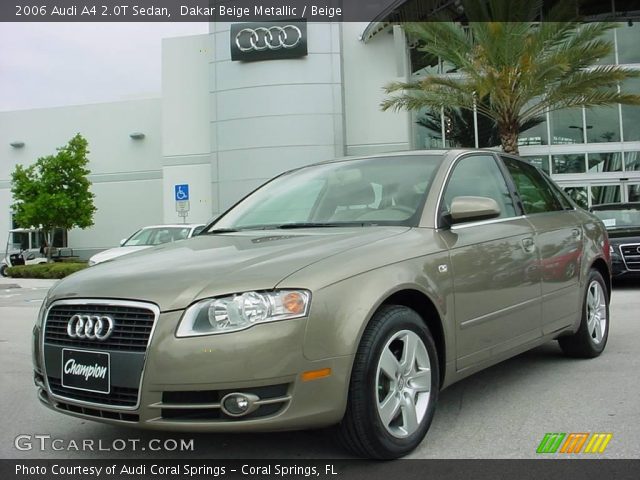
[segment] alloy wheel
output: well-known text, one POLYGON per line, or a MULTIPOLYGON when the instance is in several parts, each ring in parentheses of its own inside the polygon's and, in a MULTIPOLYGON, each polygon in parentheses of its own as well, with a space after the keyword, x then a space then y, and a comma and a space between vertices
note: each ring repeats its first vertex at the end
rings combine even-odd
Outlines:
POLYGON ((601 284, 597 281, 592 281, 589 286, 587 296, 586 306, 587 312, 587 326, 588 332, 594 344, 601 344, 606 330, 607 322, 607 304, 606 295, 601 284))
POLYGON ((426 414, 430 399, 431 379, 431 366, 427 350, 423 341, 415 332, 408 330, 402 330, 395 333, 387 342, 381 352, 376 371, 376 395, 378 415, 385 429, 393 436, 399 438, 405 438, 417 431, 426 414))

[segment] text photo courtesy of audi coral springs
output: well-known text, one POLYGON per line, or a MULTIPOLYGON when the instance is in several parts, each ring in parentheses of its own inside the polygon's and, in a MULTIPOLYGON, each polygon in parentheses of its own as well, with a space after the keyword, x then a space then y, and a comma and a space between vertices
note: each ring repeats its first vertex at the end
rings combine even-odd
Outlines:
POLYGON ((323 162, 287 171, 255 190, 190 239, 169 243, 96 265, 61 280, 48 291, 33 331, 34 375, 39 402, 57 413, 120 426, 190 432, 264 432, 327 427, 351 453, 361 457, 387 459, 407 455, 421 443, 431 425, 440 391, 476 371, 555 339, 568 357, 599 357, 608 341, 611 282, 608 236, 599 217, 579 208, 546 174, 515 156, 474 149, 385 154, 323 162), (574 268, 550 268, 563 260, 569 247, 574 268))

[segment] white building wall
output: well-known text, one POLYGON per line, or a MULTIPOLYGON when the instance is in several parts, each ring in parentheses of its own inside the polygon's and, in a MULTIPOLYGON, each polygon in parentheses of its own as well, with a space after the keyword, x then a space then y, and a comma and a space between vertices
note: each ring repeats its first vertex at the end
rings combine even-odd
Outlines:
POLYGON ((213 211, 223 211, 244 195, 273 176, 286 170, 318 161, 331 159, 344 154, 342 93, 341 36, 341 25, 328 23, 308 23, 308 56, 300 58, 251 62, 230 61, 230 23, 212 23, 209 30, 215 54, 211 56, 210 68, 212 163, 212 186, 214 198, 217 202, 213 211))
POLYGON ((406 81, 408 76, 408 63, 406 59, 406 44, 402 38, 400 42, 394 42, 394 36, 388 32, 380 32, 366 44, 360 41, 360 36, 366 27, 367 23, 343 22, 343 53, 346 147, 346 155, 362 155, 392 151, 406 150, 410 148, 410 114, 403 112, 381 111, 380 104, 386 96, 382 89, 387 83, 395 81, 406 81))
POLYGON ((209 90, 209 62, 213 55, 209 35, 198 35, 163 40, 162 57, 162 136, 163 173, 162 190, 163 222, 168 223, 181 223, 184 219, 178 216, 175 206, 174 186, 178 184, 189 184, 190 208, 188 216, 185 220, 189 223, 207 223, 211 218, 213 213, 211 179, 210 107, 209 90))
POLYGON ((101 249, 117 245, 120 239, 144 225, 163 222, 160 197, 162 172, 161 157, 160 98, 129 101, 6 112, 0 112, 0 238, 4 242, 11 224, 10 211, 10 176, 16 164, 31 164, 39 157, 55 153, 57 147, 65 145, 72 136, 79 132, 88 140, 92 190, 96 195, 95 204, 98 210, 93 227, 84 231, 76 230, 69 231, 69 245, 84 257, 94 249, 101 249), (134 140, 128 135, 133 132, 142 132, 146 137, 141 140, 134 140), (10 146, 13 141, 22 141, 26 146, 17 149, 10 146))

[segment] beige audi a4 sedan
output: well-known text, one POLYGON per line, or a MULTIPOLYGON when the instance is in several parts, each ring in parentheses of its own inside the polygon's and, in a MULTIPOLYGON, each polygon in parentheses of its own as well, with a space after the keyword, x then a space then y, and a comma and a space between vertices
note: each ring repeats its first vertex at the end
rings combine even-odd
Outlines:
POLYGON ((33 332, 33 358, 38 399, 54 411, 111 424, 167 430, 219 432, 268 431, 332 427, 343 445, 359 456, 384 459, 406 455, 422 441, 433 418, 439 391, 464 377, 548 341, 557 340, 567 356, 596 358, 605 348, 609 331, 610 265, 608 237, 600 219, 579 208, 543 173, 516 157, 480 150, 408 152, 325 162, 286 172, 249 194, 193 238, 130 254, 127 262, 108 261, 59 281, 48 293, 33 332))

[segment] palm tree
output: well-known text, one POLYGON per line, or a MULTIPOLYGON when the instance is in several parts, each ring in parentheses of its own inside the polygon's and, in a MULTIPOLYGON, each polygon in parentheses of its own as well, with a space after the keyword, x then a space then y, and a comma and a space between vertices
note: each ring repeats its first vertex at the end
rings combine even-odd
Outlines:
POLYGON ((620 66, 596 65, 597 61, 611 53, 614 45, 603 38, 603 34, 617 25, 610 22, 583 23, 576 21, 548 21, 553 19, 568 18, 562 2, 558 2, 543 22, 536 22, 542 7, 542 0, 490 0, 486 3, 476 0, 464 1, 466 17, 474 20, 465 25, 449 21, 405 24, 404 28, 409 38, 418 44, 420 51, 451 64, 456 73, 452 75, 428 75, 416 81, 389 83, 384 90, 391 95, 380 104, 383 110, 417 110, 425 107, 436 110, 455 108, 474 109, 495 121, 503 151, 518 154, 519 127, 549 111, 574 107, 590 107, 610 105, 618 103, 640 105, 640 95, 618 91, 618 84, 629 78, 639 76, 638 72, 620 66), (502 21, 490 21, 497 18, 502 21))

